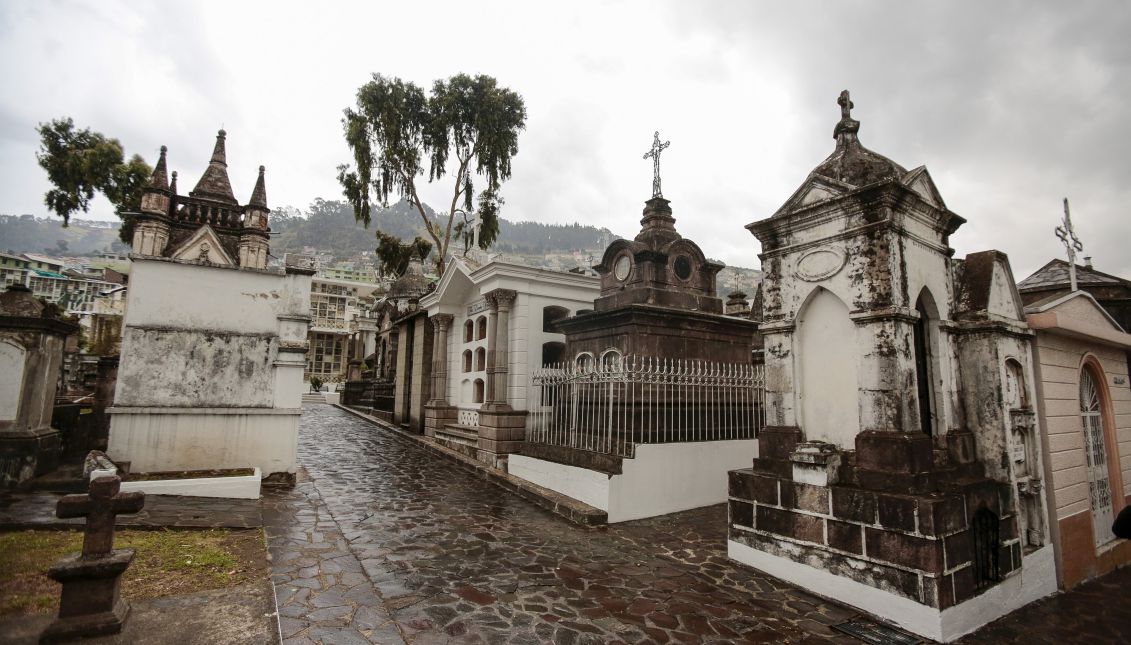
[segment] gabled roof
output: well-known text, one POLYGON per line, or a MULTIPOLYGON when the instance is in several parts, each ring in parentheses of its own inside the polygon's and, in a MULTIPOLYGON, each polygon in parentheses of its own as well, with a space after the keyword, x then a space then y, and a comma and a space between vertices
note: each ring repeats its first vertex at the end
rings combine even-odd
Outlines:
MULTIPOLYGON (((1069 266, 1067 261, 1060 259, 1054 259, 1020 282, 1018 286, 1020 291, 1027 292, 1058 288, 1065 288, 1070 285, 1069 266)), ((1131 287, 1131 282, 1078 264, 1076 268, 1077 285, 1100 286, 1104 285, 1115 286, 1121 285, 1131 287)))
POLYGON ((172 258, 181 260, 207 262, 214 265, 227 266, 237 266, 236 262, 225 250, 218 235, 212 227, 206 224, 202 226, 179 247, 170 254, 172 258))
POLYGON ((1091 294, 1078 290, 1065 294, 1053 295, 1025 307, 1026 319, 1032 329, 1069 336, 1091 342, 1095 342, 1131 350, 1131 338, 1091 294))

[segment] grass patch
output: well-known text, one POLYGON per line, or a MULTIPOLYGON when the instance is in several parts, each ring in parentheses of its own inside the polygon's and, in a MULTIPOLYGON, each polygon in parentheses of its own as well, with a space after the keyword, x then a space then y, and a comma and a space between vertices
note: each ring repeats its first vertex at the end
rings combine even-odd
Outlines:
MULTIPOLYGON (((267 572, 264 538, 260 529, 244 530, 218 529, 200 531, 164 529, 160 530, 121 530, 116 533, 115 548, 133 548, 136 552, 134 560, 122 577, 122 593, 128 599, 150 598, 239 585, 262 578, 267 572)), ((0 615, 30 614, 51 612, 57 608, 60 585, 46 576, 47 569, 65 554, 81 551, 83 535, 78 531, 27 531, 0 533, 0 615)))

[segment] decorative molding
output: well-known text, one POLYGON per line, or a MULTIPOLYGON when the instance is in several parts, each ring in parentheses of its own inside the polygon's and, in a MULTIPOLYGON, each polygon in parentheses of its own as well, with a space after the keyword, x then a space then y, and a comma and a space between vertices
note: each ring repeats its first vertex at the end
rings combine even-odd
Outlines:
POLYGON ((801 279, 808 282, 816 282, 824 280, 833 276, 840 272, 847 262, 847 256, 840 250, 830 246, 825 246, 806 251, 796 262, 796 275, 801 279))

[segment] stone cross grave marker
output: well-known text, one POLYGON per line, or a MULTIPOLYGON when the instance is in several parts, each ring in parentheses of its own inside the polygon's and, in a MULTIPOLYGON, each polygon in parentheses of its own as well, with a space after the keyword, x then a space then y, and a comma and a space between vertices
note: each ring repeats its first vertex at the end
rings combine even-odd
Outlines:
POLYGON ((139 512, 144 505, 144 492, 119 493, 121 480, 118 476, 98 477, 90 483, 88 494, 68 495, 59 500, 56 514, 61 518, 87 517, 82 553, 67 555, 50 568, 48 576, 62 584, 62 590, 59 615, 41 636, 40 643, 46 643, 120 632, 129 610, 128 602, 120 598, 120 577, 135 556, 132 549, 112 549, 116 515, 139 512))

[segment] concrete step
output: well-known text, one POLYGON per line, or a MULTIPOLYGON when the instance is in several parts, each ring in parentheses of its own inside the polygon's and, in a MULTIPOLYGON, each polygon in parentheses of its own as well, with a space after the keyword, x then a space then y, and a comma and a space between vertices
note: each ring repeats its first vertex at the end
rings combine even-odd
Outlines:
POLYGON ((325 403, 326 401, 325 396, 321 393, 304 393, 302 396, 302 403, 325 403))

